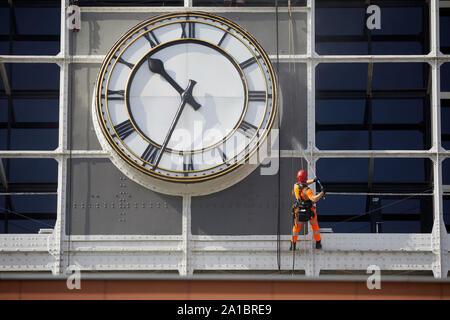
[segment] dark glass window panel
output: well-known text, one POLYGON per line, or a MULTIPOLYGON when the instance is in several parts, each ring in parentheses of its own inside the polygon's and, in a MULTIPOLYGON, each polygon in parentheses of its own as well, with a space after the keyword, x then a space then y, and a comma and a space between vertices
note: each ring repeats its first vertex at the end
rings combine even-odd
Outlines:
POLYGON ((316 100, 316 122, 320 124, 362 124, 364 120, 364 116, 365 100, 316 100))
POLYGON ((60 71, 59 67, 55 64, 38 64, 21 63, 17 64, 12 64, 12 82, 11 87, 14 91, 14 89, 24 90, 29 89, 59 89, 59 77, 60 71))
MULTIPOLYGON (((425 183, 430 182, 431 176, 431 163, 429 159, 403 158, 376 158, 374 161, 374 168, 373 177, 375 183, 425 183)), ((363 158, 323 158, 318 160, 316 175, 325 181, 330 182, 367 182, 369 171, 369 159, 363 158)), ((429 186, 425 186, 424 190, 429 188, 429 186)))
POLYGON ((441 108, 441 130, 442 134, 450 134, 450 105, 449 107, 445 107, 441 108))
POLYGON ((0 34, 9 34, 9 28, 10 22, 9 17, 10 13, 9 12, 9 8, 5 7, 0 7, 0 34))
POLYGON ((354 54, 358 55, 365 54, 425 54, 429 52, 429 40, 428 5, 425 1, 412 4, 405 1, 403 5, 394 6, 388 2, 376 3, 381 8, 381 29, 369 30, 366 27, 367 16, 366 11, 368 4, 362 1, 351 4, 344 2, 316 1, 315 21, 316 33, 316 52, 323 55, 336 54, 354 54))
POLYGON ((60 51, 60 42, 56 41, 14 41, 13 48, 13 54, 16 55, 57 55, 60 51))
MULTIPOLYGON (((441 140, 442 147, 450 151, 450 99, 441 99, 441 131, 442 135, 441 140)), ((450 93, 450 63, 444 63, 440 69, 440 76, 441 92, 450 93)))
POLYGON ((372 140, 373 144, 372 146, 374 150, 402 150, 400 149, 409 150, 418 150, 425 149, 424 145, 423 136, 422 132, 409 130, 407 131, 397 131, 399 130, 383 131, 378 130, 372 132, 372 140))
POLYGON ((5 129, 0 129, 0 150, 6 150, 7 146, 7 130, 5 129))
MULTIPOLYGON (((54 227, 56 220, 39 220, 39 222, 23 219, 25 220, 18 220, 8 221, 8 234, 33 234, 38 233, 40 229, 46 229, 54 227)), ((4 221, 0 219, 0 233, 4 233, 3 230, 4 221)))
POLYGON ((375 63, 373 66, 373 81, 372 86, 373 90, 379 90, 383 89, 385 90, 420 89, 425 88, 423 71, 424 63, 375 63))
POLYGON ((421 231, 421 222, 419 221, 382 221, 382 233, 420 233, 421 231))
POLYGON ((17 158, 10 159, 2 159, 9 183, 57 183, 58 165, 56 160, 52 159, 26 158, 27 159, 17 158))
POLYGON ((365 196, 351 195, 353 196, 331 195, 326 195, 326 199, 318 202, 317 207, 319 216, 330 215, 359 215, 365 213, 365 208, 366 198, 365 196))
POLYGON ((11 150, 55 150, 58 146, 58 129, 57 128, 53 129, 13 129, 11 139, 11 150))
POLYGON ((0 41, 0 55, 9 55, 9 42, 4 41, 0 41))
POLYGON ((384 7, 381 5, 379 5, 381 10, 381 29, 377 30, 377 29, 372 30, 373 35, 383 34, 384 35, 388 34, 395 35, 410 35, 421 34, 423 27, 423 16, 424 12, 422 7, 384 7))
POLYGON ((445 54, 450 54, 450 8, 440 8, 440 17, 439 22, 440 26, 439 30, 440 38, 440 42, 441 52, 445 54))
POLYGON ((426 165, 431 167, 431 160, 427 159, 420 159, 414 158, 410 159, 404 158, 378 158, 374 160, 374 182, 403 182, 407 183, 422 182, 426 182, 430 180, 430 173, 428 173, 428 179, 426 179, 426 165))
POLYGON ((56 215, 57 205, 57 195, 50 195, 46 194, 44 195, 19 195, 11 196, 11 201, 15 211, 18 213, 52 213, 56 215))
POLYGON ((419 99, 375 99, 372 101, 373 111, 373 123, 396 123, 394 124, 400 123, 404 124, 411 123, 420 123, 423 119, 423 100, 419 99))
POLYGON ((367 43, 363 42, 336 42, 328 41, 326 42, 320 42, 316 43, 316 51, 318 54, 337 55, 344 55, 350 52, 355 55, 368 55, 368 48, 367 43))
MULTIPOLYGON (((422 45, 418 42, 393 41, 389 42, 385 41, 381 42, 380 40, 376 42, 372 42, 371 47, 372 45, 372 54, 377 55, 419 55, 424 53, 422 47, 422 45)), ((357 52, 353 54, 358 54, 357 52)))
POLYGON ((17 195, 9 197, 12 207, 4 208, 3 212, 0 211, 0 233, 5 233, 5 223, 7 223, 7 233, 37 233, 41 229, 53 228, 55 224, 57 216, 56 212, 57 202, 57 195, 17 195))
POLYGON ((316 90, 365 90, 367 82, 367 63, 321 63, 316 68, 316 90))
POLYGON ((16 7, 14 10, 16 19, 17 29, 18 34, 23 34, 56 35, 60 33, 60 12, 61 12, 60 8, 39 8, 35 7, 31 8, 20 7, 16 7))
POLYGON ((93 6, 97 7, 112 6, 110 7, 119 6, 184 6, 184 0, 145 0, 137 2, 135 1, 130 1, 104 0, 100 1, 96 0, 79 0, 78 3, 79 6, 93 6))
POLYGON ((442 162, 442 183, 445 185, 450 185, 450 159, 447 159, 442 162))
POLYGON ((423 117, 430 99, 426 89, 429 67, 422 63, 377 63, 373 65, 372 98, 367 95, 367 84, 368 64, 328 64, 322 63, 317 67, 316 80, 316 144, 319 149, 341 149, 345 150, 370 149, 402 149, 409 150, 429 148, 431 143, 430 133, 431 125, 428 116, 425 123, 423 117), (366 113, 372 108, 372 117, 368 117, 366 113), (351 107, 359 104, 359 108, 351 107))
POLYGON ((450 230, 450 196, 445 196, 443 202, 443 216, 446 229, 449 234, 450 230))
POLYGON ((441 87, 441 91, 444 92, 450 92, 450 63, 445 63, 441 65, 440 69, 440 73, 441 81, 440 80, 441 87))
POLYGON ((395 214, 402 213, 400 214, 412 213, 419 214, 421 213, 420 204, 420 199, 382 199, 381 202, 382 206, 382 210, 381 210, 383 214, 395 214))
MULTIPOLYGON (((251 6, 256 7, 272 7, 276 5, 276 0, 193 0, 193 6, 228 6, 247 7, 251 6)), ((291 6, 306 6, 306 0, 291 0, 291 6)), ((288 4, 288 0, 278 0, 278 7, 286 7, 288 4)))
POLYGON ((0 122, 4 122, 8 121, 8 100, 6 99, 0 99, 0 122))
MULTIPOLYGON (((327 158, 318 160, 316 173, 321 179, 328 193, 325 200, 319 201, 317 205, 320 228, 332 228, 335 233, 345 232, 350 233, 359 233, 374 232, 377 221, 382 223, 381 233, 430 233, 433 222, 433 208, 431 196, 395 196, 379 195, 381 216, 378 216, 376 209, 372 204, 371 196, 350 194, 358 192, 368 192, 370 159, 350 158, 327 158), (371 201, 368 205, 367 201, 371 201)), ((431 160, 427 159, 389 158, 374 158, 372 188, 369 192, 376 193, 399 193, 406 192, 419 193, 423 191, 427 193, 431 193, 431 174, 430 170, 431 160)))
POLYGON ((366 182, 369 163, 369 159, 359 158, 322 158, 317 161, 316 175, 328 182, 338 182, 342 181, 353 182, 366 182))
POLYGON ((14 99, 13 101, 15 116, 15 120, 18 122, 58 122, 59 118, 59 103, 58 99, 14 99))
POLYGON ((365 21, 365 8, 324 8, 316 6, 316 18, 315 16, 316 24, 315 29, 316 35, 363 35, 362 21, 365 21))
POLYGON ((345 150, 367 150, 369 146, 368 143, 368 131, 348 131, 342 130, 340 131, 316 131, 316 144, 319 149, 324 150, 334 150, 338 149, 345 150))

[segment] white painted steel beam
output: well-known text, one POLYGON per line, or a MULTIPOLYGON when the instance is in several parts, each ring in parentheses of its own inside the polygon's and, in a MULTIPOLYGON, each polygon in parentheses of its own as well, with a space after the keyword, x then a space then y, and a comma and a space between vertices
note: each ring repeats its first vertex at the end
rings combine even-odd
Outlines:
MULTIPOLYGON (((434 150, 321 150, 316 149, 312 153, 314 157, 323 158, 396 158, 431 158, 437 154, 434 150)), ((294 157, 299 158, 311 153, 310 149, 305 150, 281 150, 281 157, 294 157)), ((450 157, 450 151, 442 150, 439 153, 439 157, 450 157)))
MULTIPOLYGON (((227 6, 217 7, 196 7, 192 6, 192 0, 184 0, 184 7, 174 7, 134 7, 81 7, 81 14, 94 12, 97 13, 166 13, 175 12, 198 11, 203 11, 211 13, 275 13, 275 7, 231 7, 227 6)), ((298 7, 291 7, 293 12, 309 12, 309 7, 298 7)), ((279 7, 279 12, 288 13, 288 8, 286 7, 279 7)))

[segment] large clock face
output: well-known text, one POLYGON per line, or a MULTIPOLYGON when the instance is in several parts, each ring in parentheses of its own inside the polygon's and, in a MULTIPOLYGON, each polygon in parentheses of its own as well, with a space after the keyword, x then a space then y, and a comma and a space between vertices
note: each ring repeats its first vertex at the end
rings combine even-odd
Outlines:
POLYGON ((123 36, 108 53, 99 72, 94 99, 94 108, 97 120, 96 127, 101 129, 100 136, 105 139, 113 156, 120 159, 122 169, 126 167, 157 180, 175 183, 199 183, 223 176, 242 166, 260 147, 272 126, 276 112, 276 79, 268 56, 254 39, 239 26, 221 17, 199 12, 169 14, 156 17, 139 24, 123 36))

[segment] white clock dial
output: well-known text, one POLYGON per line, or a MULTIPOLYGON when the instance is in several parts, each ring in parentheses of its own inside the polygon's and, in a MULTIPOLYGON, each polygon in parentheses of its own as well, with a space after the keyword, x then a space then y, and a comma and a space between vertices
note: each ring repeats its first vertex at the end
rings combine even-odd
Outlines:
POLYGON ((273 124, 276 111, 276 79, 269 59, 257 42, 240 27, 223 18, 201 12, 189 12, 164 15, 145 21, 131 30, 118 41, 107 55, 99 73, 94 102, 94 107, 98 121, 99 136, 105 139, 115 159, 137 173, 149 176, 149 185, 156 180, 174 182, 199 183, 223 176, 242 166, 264 141, 273 124))

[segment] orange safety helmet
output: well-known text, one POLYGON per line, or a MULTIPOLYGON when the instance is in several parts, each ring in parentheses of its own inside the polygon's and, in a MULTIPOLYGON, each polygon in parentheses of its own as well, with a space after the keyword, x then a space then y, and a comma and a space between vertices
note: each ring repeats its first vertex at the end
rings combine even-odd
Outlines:
POLYGON ((300 170, 299 172, 298 170, 297 178, 298 182, 303 183, 305 183, 307 180, 307 172, 304 170, 300 170))

